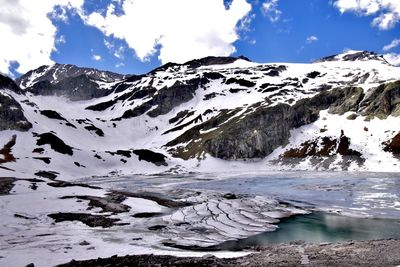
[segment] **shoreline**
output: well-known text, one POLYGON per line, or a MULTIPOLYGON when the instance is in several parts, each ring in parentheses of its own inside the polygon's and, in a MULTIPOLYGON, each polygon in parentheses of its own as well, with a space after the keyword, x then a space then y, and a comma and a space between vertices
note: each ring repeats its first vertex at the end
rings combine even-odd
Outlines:
POLYGON ((179 257, 163 255, 152 255, 154 254, 142 255, 113 256, 108 258, 102 258, 80 261, 73 261, 57 266, 62 267, 110 266, 192 266, 196 267, 201 266, 229 266, 233 267, 240 266, 345 266, 396 266, 400 264, 400 239, 383 239, 379 240, 359 241, 352 241, 333 243, 310 244, 299 241, 254 248, 256 252, 243 257, 233 258, 220 258, 210 255, 206 255, 202 257, 179 257))

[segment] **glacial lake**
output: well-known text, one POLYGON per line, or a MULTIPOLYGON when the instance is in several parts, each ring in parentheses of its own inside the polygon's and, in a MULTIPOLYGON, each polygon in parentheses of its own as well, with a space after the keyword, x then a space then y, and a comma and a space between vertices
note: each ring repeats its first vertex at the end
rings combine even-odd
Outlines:
POLYGON ((279 228, 273 232, 267 232, 244 239, 236 241, 229 241, 218 246, 218 249, 225 250, 239 250, 251 246, 259 246, 277 243, 284 243, 300 240, 309 243, 336 242, 354 240, 368 240, 393 238, 400 239, 400 220, 390 219, 357 218, 317 212, 311 214, 294 217, 282 220, 279 224, 279 228))
POLYGON ((389 238, 400 238, 400 173, 359 173, 337 172, 277 172, 268 174, 247 174, 239 175, 233 174, 225 177, 219 174, 198 174, 166 176, 157 176, 111 177, 95 178, 91 183, 115 189, 134 191, 139 189, 143 191, 165 194, 178 194, 187 190, 196 191, 215 191, 228 193, 271 197, 285 203, 304 208, 314 212, 307 215, 301 215, 281 220, 276 231, 263 233, 240 240, 226 242, 220 245, 220 249, 234 250, 252 246, 301 240, 307 242, 333 242, 349 240, 365 240, 389 238))

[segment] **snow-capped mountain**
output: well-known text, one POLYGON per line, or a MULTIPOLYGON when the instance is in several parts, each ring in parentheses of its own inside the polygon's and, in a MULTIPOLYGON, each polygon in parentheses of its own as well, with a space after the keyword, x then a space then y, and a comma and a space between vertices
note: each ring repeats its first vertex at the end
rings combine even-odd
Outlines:
POLYGON ((70 65, 43 66, 20 77, 15 82, 4 76, 0 76, 0 148, 0 171, 5 175, 38 175, 71 177, 118 174, 204 171, 228 171, 298 169, 398 171, 400 166, 399 156, 400 150, 400 68, 392 66, 379 55, 364 51, 350 51, 343 54, 323 58, 311 64, 270 63, 266 64, 255 63, 243 57, 208 57, 181 64, 169 63, 143 75, 128 76, 70 65))

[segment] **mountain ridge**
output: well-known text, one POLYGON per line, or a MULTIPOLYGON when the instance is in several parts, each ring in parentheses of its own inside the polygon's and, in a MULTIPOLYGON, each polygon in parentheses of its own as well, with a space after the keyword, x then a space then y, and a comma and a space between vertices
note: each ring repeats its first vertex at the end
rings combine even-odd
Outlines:
POLYGON ((3 124, 0 133, 0 144, 6 144, 15 135, 16 141, 11 150, 14 154, 14 161, 2 163, 0 171, 7 173, 12 170, 21 175, 33 175, 45 172, 56 172, 63 176, 117 175, 137 173, 178 173, 194 171, 227 171, 232 169, 265 171, 290 169, 331 170, 379 170, 378 162, 384 160, 388 170, 395 170, 399 166, 395 136, 400 132, 400 128, 394 123, 400 115, 400 70, 384 61, 379 55, 365 51, 350 51, 343 54, 327 57, 315 63, 255 63, 243 57, 208 57, 179 64, 169 63, 142 75, 123 75, 69 65, 58 64, 33 70, 22 76, 15 83, 6 78, 0 79, 1 95, 12 101, 2 105, 0 111, 3 124), (59 153, 58 149, 72 152, 68 154, 59 153), (166 158, 161 165, 159 158, 166 158), (17 124, 26 126, 18 128, 17 124))

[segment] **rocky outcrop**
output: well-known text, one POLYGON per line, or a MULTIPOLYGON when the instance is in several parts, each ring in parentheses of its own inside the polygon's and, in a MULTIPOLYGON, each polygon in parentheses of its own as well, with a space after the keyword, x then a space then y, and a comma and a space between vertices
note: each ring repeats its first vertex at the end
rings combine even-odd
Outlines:
POLYGON ((112 82, 128 77, 125 75, 119 74, 107 71, 103 71, 91 68, 78 67, 74 65, 68 64, 60 64, 56 63, 56 64, 49 66, 45 65, 38 68, 30 71, 20 77, 16 80, 17 84, 22 88, 26 88, 31 86, 36 83, 44 81, 48 81, 51 83, 53 83, 67 79, 82 76, 80 75, 85 75, 91 79, 98 81, 107 82, 112 82))
POLYGON ((73 101, 86 100, 105 96, 112 92, 110 91, 112 90, 100 89, 99 84, 94 81, 88 76, 85 74, 75 77, 69 77, 58 82, 52 83, 48 80, 45 80, 37 82, 27 89, 30 92, 36 95, 49 95, 64 96, 68 98, 73 101))
POLYGON ((65 64, 56 64, 52 66, 42 66, 23 75, 15 81, 22 87, 36 95, 51 95, 64 96, 74 101, 86 100, 105 96, 112 92, 114 88, 112 87, 106 89, 100 87, 99 83, 110 83, 125 78, 126 76, 120 74, 88 68, 81 68, 73 65, 65 64))
POLYGON ((23 93, 22 92, 22 91, 19 87, 13 80, 6 76, 4 76, 0 74, 0 90, 5 89, 7 89, 19 94, 23 93))
POLYGON ((386 119, 389 115, 396 116, 400 116, 400 81, 396 81, 391 83, 383 84, 371 90, 365 97, 365 98, 360 105, 361 114, 370 118, 377 117, 381 119, 386 119))
POLYGON ((50 132, 48 132, 38 135, 37 134, 38 139, 36 143, 38 146, 49 145, 55 151, 62 154, 66 154, 72 156, 73 154, 73 148, 67 145, 58 137, 54 134, 50 132))
POLYGON ((145 114, 147 111, 147 115, 154 118, 155 117, 166 114, 179 105, 183 103, 187 102, 193 98, 196 91, 199 87, 209 82, 206 78, 195 78, 183 83, 178 81, 170 87, 166 87, 161 89, 154 94, 150 100, 146 102, 139 106, 125 112, 121 118, 130 118, 139 116, 145 114))
POLYGON ((326 137, 320 137, 304 142, 300 146, 288 149, 281 155, 279 159, 273 162, 285 165, 291 165, 295 166, 305 159, 309 158, 314 167, 321 169, 329 169, 331 164, 340 156, 340 161, 335 164, 339 165, 344 170, 348 169, 349 165, 354 162, 359 165, 363 164, 365 160, 360 152, 350 148, 351 142, 350 138, 347 137, 342 130, 339 138, 324 136, 326 137))
POLYGON ((299 100, 295 105, 291 106, 287 104, 279 104, 275 106, 261 105, 253 111, 225 122, 234 114, 227 112, 221 114, 214 119, 203 123, 189 130, 171 142, 166 146, 178 146, 174 151, 175 156, 186 158, 194 157, 206 152, 215 157, 228 160, 241 159, 261 158, 265 157, 278 147, 287 144, 290 136, 290 130, 316 121, 319 117, 320 110, 329 109, 333 113, 342 114, 348 111, 357 110, 358 105, 363 96, 362 89, 353 87, 324 91, 311 98, 299 100), (185 148, 179 148, 179 143, 185 143, 190 142, 185 148), (202 134, 200 132, 205 132, 217 126, 216 130, 202 134), (197 143, 192 141, 200 139, 197 143))
POLYGON ((24 115, 23 109, 16 99, 4 90, 10 90, 14 92, 20 92, 19 87, 7 77, 0 75, 0 130, 12 130, 25 131, 29 130, 33 125, 28 121, 24 115))
POLYGON ((4 163, 11 162, 15 162, 16 160, 16 159, 12 153, 12 147, 16 144, 16 140, 17 136, 15 135, 13 135, 11 139, 4 145, 2 149, 0 149, 0 155, 3 157, 0 157, 0 165, 4 163))
POLYGON ((392 138, 391 139, 384 142, 383 143, 382 145, 384 146, 383 149, 385 151, 393 153, 395 156, 400 157, 400 133, 398 133, 392 138))
POLYGON ((327 62, 332 61, 365 61, 374 60, 381 61, 387 64, 389 64, 383 57, 383 56, 370 51, 350 51, 344 54, 328 56, 329 57, 324 57, 315 61, 315 63, 327 62))

